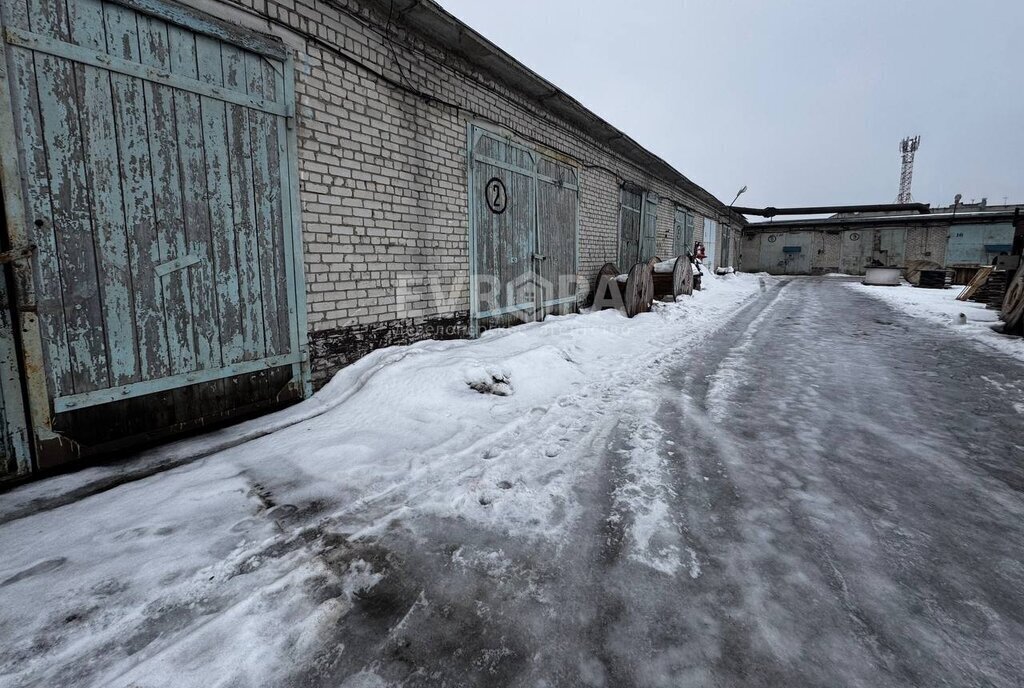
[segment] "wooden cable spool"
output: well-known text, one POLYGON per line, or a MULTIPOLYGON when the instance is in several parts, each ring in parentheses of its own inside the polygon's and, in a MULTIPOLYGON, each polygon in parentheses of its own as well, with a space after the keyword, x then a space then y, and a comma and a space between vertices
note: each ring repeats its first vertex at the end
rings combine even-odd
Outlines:
POLYGON ((691 295, 693 290, 693 278, 692 266, 686 256, 679 256, 672 262, 672 270, 668 272, 659 272, 656 265, 663 261, 655 260, 653 275, 654 298, 662 298, 669 296, 675 298, 681 295, 691 295))
POLYGON ((622 302, 621 287, 617 281, 620 271, 613 263, 606 263, 600 268, 596 280, 594 292, 594 307, 599 310, 609 308, 622 308, 622 302))
POLYGON ((659 299, 668 296, 675 296, 673 281, 673 276, 671 272, 658 272, 657 267, 662 261, 656 258, 649 262, 652 269, 653 291, 654 298, 659 299))
POLYGON ((1024 333, 1024 267, 1017 270, 1007 289, 1002 303, 1001 316, 1005 323, 1004 331, 1011 333, 1024 333))
POLYGON ((685 256, 679 256, 676 261, 672 272, 673 282, 673 294, 676 298, 681 295, 692 295, 693 291, 693 269, 691 261, 685 256))
POLYGON ((631 268, 627 276, 624 298, 626 316, 631 318, 640 313, 650 312, 654 298, 653 270, 654 260, 644 263, 638 263, 631 268))

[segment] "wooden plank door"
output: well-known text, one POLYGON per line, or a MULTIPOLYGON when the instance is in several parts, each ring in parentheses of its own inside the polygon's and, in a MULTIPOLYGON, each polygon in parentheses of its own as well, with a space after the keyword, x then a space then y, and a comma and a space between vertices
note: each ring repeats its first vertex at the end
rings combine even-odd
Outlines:
POLYGON ((620 195, 619 231, 619 269, 624 272, 628 272, 631 267, 640 261, 640 241, 643 200, 643 193, 623 186, 620 195))
POLYGON ((673 252, 674 256, 685 255, 686 251, 690 250, 690 245, 692 241, 692 234, 688 234, 688 228, 692 230, 692 218, 683 208, 675 208, 673 227, 673 252))
POLYGON ((639 250, 639 262, 649 261, 657 255, 657 213, 660 197, 652 192, 645 192, 643 202, 643 209, 641 223, 641 232, 639 250))
POLYGON ((95 0, 0 0, 8 75, 3 87, 11 103, 13 131, 0 134, 19 151, 21 186, 8 192, 19 196, 30 241, 37 246, 32 268, 47 388, 56 414, 263 370, 291 367, 295 380, 305 379, 301 264, 292 145, 287 132, 293 109, 289 58, 281 43, 235 29, 175 5, 95 0))
POLYGON ((534 261, 536 250, 537 219, 536 154, 500 135, 478 127, 471 127, 471 170, 470 199, 471 259, 471 329, 475 332, 487 327, 508 325, 535 319, 538 299, 534 261))
POLYGON ((537 178, 538 182, 537 225, 538 255, 534 262, 539 278, 538 306, 542 316, 549 314, 564 314, 575 310, 577 303, 577 272, 579 198, 577 169, 565 163, 542 155, 538 159, 537 178))

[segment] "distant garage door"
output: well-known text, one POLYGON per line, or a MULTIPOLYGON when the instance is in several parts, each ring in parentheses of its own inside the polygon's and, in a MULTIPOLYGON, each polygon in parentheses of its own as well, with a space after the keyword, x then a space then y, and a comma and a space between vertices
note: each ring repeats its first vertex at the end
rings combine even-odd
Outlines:
POLYGON ((901 228, 891 229, 872 229, 868 228, 844 231, 841 239, 840 270, 847 274, 864 274, 866 266, 873 265, 904 267, 905 257, 906 230, 901 228))
POLYGON ((950 228, 947 246, 946 265, 990 265, 995 257, 1004 252, 1008 253, 1012 247, 1013 235, 1013 226, 1009 223, 991 223, 993 224, 956 225, 950 228))
POLYGON ((775 234, 766 234, 761 237, 760 269, 771 274, 784 274, 797 275, 810 273, 810 255, 812 242, 814 234, 810 232, 790 232, 775 234))
POLYGON ((632 184, 624 184, 620 190, 619 225, 619 268, 625 272, 638 262, 645 262, 655 257, 656 249, 656 229, 659 198, 656 194, 641 189, 632 184))
MULTIPOLYGON (((5 160, 5 174, 17 170, 19 185, 5 184, 5 201, 22 211, 8 226, 11 241, 35 245, 28 284, 34 284, 46 384, 53 412, 60 414, 261 371, 283 370, 283 380, 302 384, 302 335, 301 268, 288 125, 292 110, 289 61, 281 43, 231 27, 174 5, 93 0, 1 0, 8 80, 1 86, 12 128, 0 128, 4 146, 18 150, 17 161, 5 160)), ((212 392, 207 397, 164 399, 160 403, 202 407, 212 392)))

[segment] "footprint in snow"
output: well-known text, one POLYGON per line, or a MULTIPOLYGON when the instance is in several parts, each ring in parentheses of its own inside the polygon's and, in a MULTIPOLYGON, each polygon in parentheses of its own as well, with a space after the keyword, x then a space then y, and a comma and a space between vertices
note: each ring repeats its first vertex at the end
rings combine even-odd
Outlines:
POLYGON ((67 562, 67 558, 62 557, 41 561, 27 568, 20 571, 0 582, 0 587, 11 585, 25 579, 41 574, 48 573, 60 568, 67 562))

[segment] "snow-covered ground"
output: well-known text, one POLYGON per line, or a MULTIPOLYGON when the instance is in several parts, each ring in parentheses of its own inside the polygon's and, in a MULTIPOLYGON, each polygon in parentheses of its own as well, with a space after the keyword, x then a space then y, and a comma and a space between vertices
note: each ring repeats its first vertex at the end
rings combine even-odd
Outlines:
POLYGON ((916 317, 924 318, 942 326, 951 328, 958 334, 981 345, 993 348, 1024 361, 1024 338, 1001 334, 992 328, 1000 324, 997 311, 988 308, 983 304, 970 301, 957 301, 956 297, 962 290, 963 286, 956 286, 945 289, 935 289, 917 288, 905 282, 896 287, 863 285, 860 281, 849 283, 852 288, 878 299, 903 312, 916 317))
MULTIPOLYGON (((362 595, 381 580, 380 554, 368 543, 402 520, 433 517, 561 546, 579 510, 576 487, 588 477, 594 453, 580 438, 599 441, 612 431, 599 426, 603 409, 670 364, 673 349, 696 347, 773 278, 762 275, 704 275, 705 291, 630 320, 613 311, 551 318, 544 322, 488 332, 477 341, 427 342, 375 352, 342 371, 312 399, 284 411, 207 436, 176 443, 141 457, 130 467, 99 467, 28 485, 0 497, 0 686, 205 686, 279 685, 299 667, 313 663, 324 629, 337 627, 362 595), (150 476, 132 475, 140 467, 152 467, 150 476), (100 491, 97 485, 133 478, 100 491)), ((658 566, 673 572, 683 562, 692 577, 701 574, 695 553, 675 544, 675 558, 655 558, 658 566)), ((634 525, 637 540, 650 540, 662 506, 655 499, 634 525)), ((654 480, 648 454, 636 449, 630 463, 640 479, 654 480)), ((623 489, 614 499, 627 504, 637 496, 623 489)), ((500 558, 479 565, 508 567, 500 558)), ((451 560, 475 556, 458 550, 451 560)))

